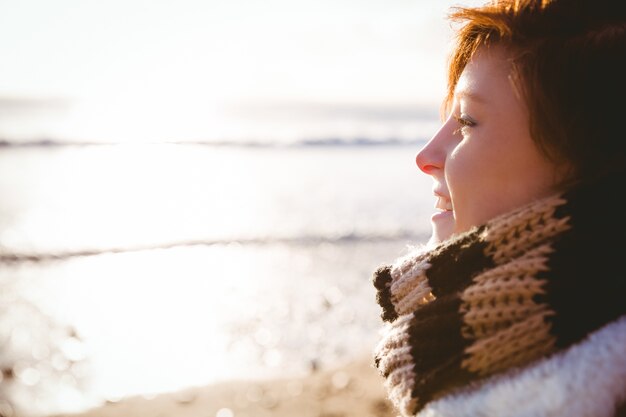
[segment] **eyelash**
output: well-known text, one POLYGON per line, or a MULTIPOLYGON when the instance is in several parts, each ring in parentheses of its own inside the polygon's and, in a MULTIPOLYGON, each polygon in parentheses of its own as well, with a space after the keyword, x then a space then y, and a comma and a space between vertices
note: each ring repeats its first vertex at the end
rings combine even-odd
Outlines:
POLYGON ((453 117, 460 125, 461 126, 452 133, 456 134, 460 132, 463 133, 463 129, 476 126, 476 123, 470 119, 466 117, 453 115, 453 117))

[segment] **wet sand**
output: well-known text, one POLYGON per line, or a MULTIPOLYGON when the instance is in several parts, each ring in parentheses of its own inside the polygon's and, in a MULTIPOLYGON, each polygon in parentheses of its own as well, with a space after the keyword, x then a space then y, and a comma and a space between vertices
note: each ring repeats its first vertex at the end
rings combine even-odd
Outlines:
POLYGON ((389 417, 397 415, 386 398, 383 386, 383 379, 372 366, 371 358, 365 357, 351 363, 331 369, 312 371, 308 376, 282 379, 250 381, 229 381, 198 388, 193 388, 174 393, 161 394, 152 398, 136 397, 124 399, 118 402, 109 402, 101 407, 78 414, 72 414, 73 417, 142 417, 146 416, 163 417, 173 416, 178 417, 263 417, 267 416, 282 417, 389 417))

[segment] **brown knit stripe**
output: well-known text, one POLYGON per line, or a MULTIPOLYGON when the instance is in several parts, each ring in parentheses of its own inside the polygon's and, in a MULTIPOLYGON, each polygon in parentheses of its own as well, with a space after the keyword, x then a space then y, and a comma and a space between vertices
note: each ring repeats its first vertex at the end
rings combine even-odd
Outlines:
POLYGON ((470 341, 463 338, 461 334, 461 322, 459 312, 461 301, 458 294, 448 294, 424 306, 419 310, 415 312, 415 316, 408 331, 410 335, 415 374, 418 378, 412 392, 412 396, 418 399, 418 406, 422 406, 436 396, 439 390, 449 386, 460 377, 465 377, 468 373, 459 367, 466 347, 468 347, 470 341))
POLYGON ((464 339, 461 334, 462 323, 459 312, 461 301, 458 295, 452 294, 438 299, 434 302, 426 305, 414 313, 414 317, 407 331, 410 336, 410 342, 414 359, 416 374, 420 375, 424 372, 445 362, 452 356, 460 356, 464 350, 471 342, 464 339))
POLYGON ((417 408, 411 411, 413 415, 431 401, 439 397, 445 392, 455 387, 461 386, 476 378, 475 374, 461 367, 462 356, 458 355, 449 356, 446 361, 422 374, 416 373, 419 377, 415 382, 412 397, 417 399, 417 408))
POLYGON ((486 242, 482 240, 483 226, 448 242, 438 249, 434 253, 428 260, 431 266, 426 271, 427 280, 433 295, 437 298, 451 294, 458 294, 470 284, 474 275, 494 266, 492 258, 486 254, 486 242))
POLYGON ((484 376, 515 366, 526 364, 551 352, 554 348, 555 338, 550 333, 550 326, 545 317, 555 314, 545 308, 524 320, 500 331, 489 337, 480 339, 465 349, 466 356, 462 362, 461 367, 471 372, 484 376))
POLYGON ((391 298, 391 292, 390 288, 392 279, 390 271, 391 271, 391 266, 384 266, 377 269, 373 277, 373 284, 377 290, 376 297, 378 303, 382 308, 381 318, 386 322, 390 322, 396 319, 398 315, 395 310, 391 298))
POLYGON ((463 315, 464 324, 462 331, 464 337, 470 339, 482 338, 493 334, 536 313, 543 307, 535 302, 535 296, 544 293, 545 281, 537 278, 537 272, 547 270, 547 257, 552 251, 549 244, 545 244, 508 263, 498 266, 475 277, 473 284, 465 289, 461 296, 463 301, 460 310, 463 315))
POLYGON ((558 209, 556 215, 570 217, 571 228, 554 242, 555 253, 550 256, 548 279, 545 295, 537 298, 548 305, 558 314, 549 318, 552 333, 557 337, 557 348, 565 348, 583 339, 587 334, 626 313, 626 275, 624 271, 624 255, 626 228, 626 216, 621 214, 609 215, 598 207, 623 207, 623 187, 626 180, 626 166, 621 166, 622 172, 618 175, 611 175, 598 182, 591 182, 570 190, 565 194, 568 204, 558 209))
POLYGON ((554 215, 557 208, 567 202, 559 196, 549 198, 534 202, 511 214, 501 216, 490 222, 483 236, 487 243, 486 254, 492 257, 497 265, 505 262, 524 253, 529 248, 555 236, 569 228, 568 217, 560 218, 554 215))

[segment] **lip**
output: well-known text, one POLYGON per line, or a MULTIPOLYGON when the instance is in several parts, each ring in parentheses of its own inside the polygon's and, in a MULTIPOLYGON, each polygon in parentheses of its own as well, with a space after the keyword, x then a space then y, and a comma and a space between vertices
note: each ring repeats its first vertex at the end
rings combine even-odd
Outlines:
POLYGON ((454 208, 447 189, 444 184, 438 182, 433 189, 433 192, 436 199, 434 207, 435 211, 431 217, 432 233, 430 241, 434 243, 443 241, 451 236, 455 228, 455 223, 454 208))
POLYGON ((431 220, 434 222, 446 220, 453 217, 453 210, 448 207, 451 207, 451 202, 450 197, 440 190, 435 189, 434 194, 437 199, 435 205, 436 212, 431 216, 431 220))
POLYGON ((431 217, 431 221, 436 222, 445 221, 448 219, 453 218, 453 211, 451 210, 447 210, 445 211, 438 211, 434 213, 431 217))

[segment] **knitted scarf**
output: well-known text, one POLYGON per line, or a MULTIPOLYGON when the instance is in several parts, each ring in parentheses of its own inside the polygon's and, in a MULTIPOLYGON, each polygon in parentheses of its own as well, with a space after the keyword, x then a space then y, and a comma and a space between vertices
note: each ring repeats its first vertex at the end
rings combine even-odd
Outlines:
POLYGON ((389 397, 404 416, 414 415, 427 404, 459 388, 526 365, 564 350, 582 340, 590 333, 626 314, 626 278, 624 272, 625 215, 620 212, 619 198, 624 183, 621 178, 613 178, 591 185, 580 186, 567 192, 530 203, 427 250, 417 250, 376 271, 374 281, 385 326, 382 339, 375 351, 375 364, 385 379, 389 397))

